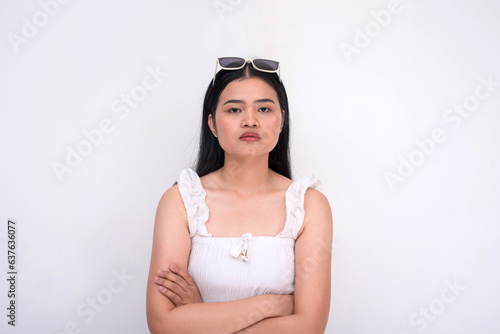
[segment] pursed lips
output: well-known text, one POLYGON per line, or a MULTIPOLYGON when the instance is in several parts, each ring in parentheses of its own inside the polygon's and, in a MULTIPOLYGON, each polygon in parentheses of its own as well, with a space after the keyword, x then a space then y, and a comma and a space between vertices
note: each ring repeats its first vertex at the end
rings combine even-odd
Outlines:
POLYGON ((260 138, 257 133, 253 132, 247 132, 240 136, 240 139, 245 140, 256 140, 260 139, 260 138))

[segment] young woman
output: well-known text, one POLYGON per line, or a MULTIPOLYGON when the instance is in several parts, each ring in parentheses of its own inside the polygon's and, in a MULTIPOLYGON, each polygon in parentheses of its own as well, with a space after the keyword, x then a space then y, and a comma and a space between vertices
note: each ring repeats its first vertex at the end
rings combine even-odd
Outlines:
POLYGON ((188 168, 181 172, 177 184, 166 191, 159 203, 155 222, 152 255, 147 290, 147 314, 149 330, 154 333, 324 333, 329 312, 332 232, 332 219, 330 206, 325 196, 315 188, 319 186, 319 181, 311 175, 292 181, 289 157, 289 113, 287 96, 279 74, 279 62, 263 59, 247 59, 227 57, 217 59, 222 69, 214 76, 205 95, 199 154, 195 170, 188 168))

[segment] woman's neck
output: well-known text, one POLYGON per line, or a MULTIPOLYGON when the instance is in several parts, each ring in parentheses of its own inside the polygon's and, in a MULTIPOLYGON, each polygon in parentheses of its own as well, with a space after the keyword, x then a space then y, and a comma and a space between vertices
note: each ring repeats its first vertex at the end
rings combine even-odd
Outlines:
POLYGON ((231 188, 243 193, 253 192, 265 189, 269 184, 272 173, 268 166, 268 156, 256 157, 244 159, 239 159, 228 157, 226 154, 224 166, 217 171, 219 175, 219 180, 225 188, 231 188))

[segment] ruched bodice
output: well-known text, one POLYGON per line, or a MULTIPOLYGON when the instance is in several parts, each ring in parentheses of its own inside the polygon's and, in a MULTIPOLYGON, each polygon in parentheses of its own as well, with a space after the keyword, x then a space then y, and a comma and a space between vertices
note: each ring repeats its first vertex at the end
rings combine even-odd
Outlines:
POLYGON ((217 302, 235 300, 268 293, 281 294, 289 294, 294 292, 295 260, 294 253, 295 241, 304 219, 304 195, 308 187, 316 188, 320 187, 320 181, 311 175, 306 176, 295 181, 289 186, 285 194, 286 206, 286 222, 283 230, 277 236, 253 236, 249 232, 239 237, 215 237, 208 233, 205 224, 208 220, 209 214, 209 209, 205 202, 206 193, 197 174, 191 168, 186 168, 181 173, 178 181, 179 189, 185 205, 188 217, 189 231, 192 243, 188 266, 188 271, 197 285, 204 302, 217 302))

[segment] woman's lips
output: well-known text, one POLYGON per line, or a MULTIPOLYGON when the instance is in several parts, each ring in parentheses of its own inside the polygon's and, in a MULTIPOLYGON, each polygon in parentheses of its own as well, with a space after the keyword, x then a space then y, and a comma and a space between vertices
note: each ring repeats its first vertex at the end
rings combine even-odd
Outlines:
POLYGON ((257 133, 253 132, 247 132, 240 136, 240 140, 247 141, 247 142, 256 141, 260 139, 260 138, 257 133))

